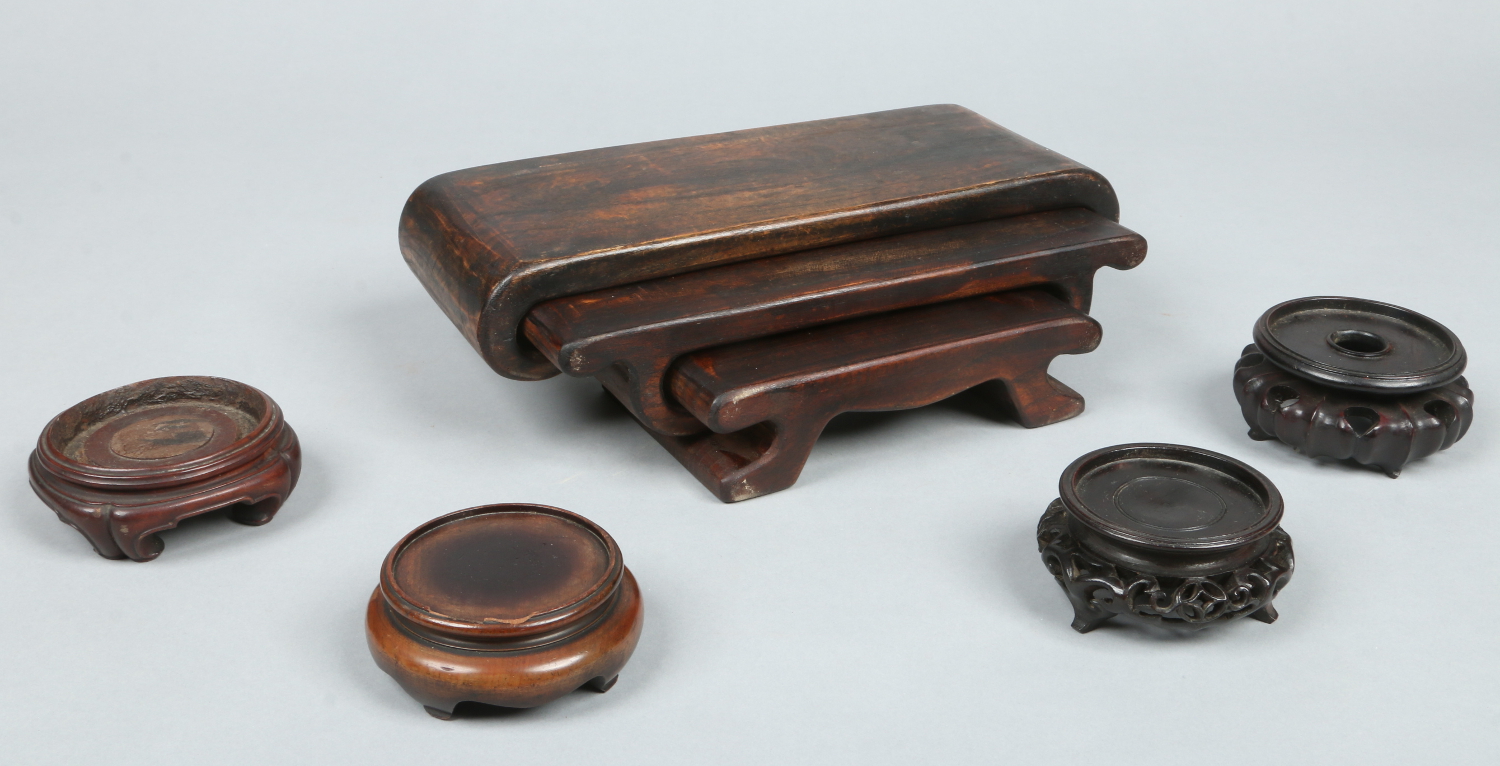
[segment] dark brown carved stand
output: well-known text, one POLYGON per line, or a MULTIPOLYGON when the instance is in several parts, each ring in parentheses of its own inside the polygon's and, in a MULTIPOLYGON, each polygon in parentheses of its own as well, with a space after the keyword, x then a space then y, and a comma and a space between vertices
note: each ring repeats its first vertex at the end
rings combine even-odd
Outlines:
POLYGON ((177 526, 182 519, 228 507, 231 519, 250 526, 268 523, 294 488, 300 471, 300 449, 297 438, 274 401, 255 388, 223 378, 179 376, 144 381, 99 394, 57 415, 44 429, 29 462, 32 489, 61 519, 84 535, 103 558, 150 561, 165 547, 157 533, 177 526))
POLYGON ((918 407, 982 384, 1002 395, 1024 425, 1039 426, 1081 413, 1082 398, 1045 374, 1053 356, 1088 352, 1099 343, 1100 327, 1088 317, 1094 273, 1103 266, 1131 269, 1145 257, 1145 240, 1117 224, 1118 202, 1104 177, 956 105, 925 107, 590 151, 470 169, 433 178, 414 191, 401 218, 402 254, 435 299, 497 372, 530 381, 559 373, 594 377, 723 502, 733 502, 786 488, 794 482, 825 423, 841 412, 918 407))
POLYGON ((1347 459, 1379 469, 1395 479, 1407 463, 1452 446, 1465 434, 1473 420, 1473 394, 1462 375, 1467 361, 1463 346, 1448 328, 1424 316, 1398 306, 1355 298, 1313 297, 1280 303, 1261 316, 1254 328, 1254 343, 1244 348, 1234 375, 1235 394, 1254 440, 1278 440, 1310 456, 1347 459))
POLYGON ((1279 616, 1271 602, 1291 578, 1294 564, 1290 537, 1278 526, 1284 508, 1280 494, 1267 478, 1242 462, 1214 452, 1171 444, 1127 444, 1102 449, 1080 457, 1064 471, 1060 481, 1060 498, 1052 503, 1038 524, 1037 538, 1043 561, 1075 607, 1074 629, 1085 633, 1118 616, 1168 629, 1192 631, 1248 616, 1269 624, 1279 616))
POLYGON ((472 508, 440 517, 413 530, 392 549, 381 569, 380 582, 367 605, 367 645, 377 664, 437 718, 450 719, 457 704, 470 701, 515 708, 536 707, 585 686, 603 693, 612 687, 639 640, 644 615, 640 591, 614 540, 602 528, 575 513, 542 505, 503 504, 472 508))

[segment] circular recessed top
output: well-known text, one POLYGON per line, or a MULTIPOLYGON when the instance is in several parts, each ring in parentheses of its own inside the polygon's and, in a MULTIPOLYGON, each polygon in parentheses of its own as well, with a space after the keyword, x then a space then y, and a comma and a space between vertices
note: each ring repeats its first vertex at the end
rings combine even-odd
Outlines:
POLYGON ((282 427, 279 407, 261 392, 237 381, 203 376, 179 376, 142 381, 94 396, 60 413, 45 428, 38 442, 37 457, 50 474, 74 483, 105 488, 129 488, 166 487, 223 473, 262 456, 282 427))
POLYGON ((1079 458, 1063 472, 1059 493, 1072 516, 1083 525, 1108 538, 1129 545, 1167 551, 1219 550, 1238 547, 1256 541, 1276 528, 1282 514, 1282 498, 1267 478, 1240 461, 1206 450, 1170 444, 1125 444, 1098 450, 1079 458))
POLYGON ((619 552, 606 532, 584 518, 561 509, 525 504, 507 504, 470 509, 444 516, 418 528, 394 548, 382 573, 382 586, 392 607, 403 616, 429 628, 468 639, 505 638, 556 629, 580 619, 610 596, 623 568, 619 552))
POLYGON ((224 450, 240 437, 252 424, 237 422, 232 413, 211 406, 168 404, 143 407, 108 419, 84 434, 78 450, 88 463, 96 466, 130 468, 168 461, 182 462, 224 450))
POLYGON ((1466 352, 1457 337, 1447 328, 1428 317, 1397 306, 1364 299, 1337 297, 1309 297, 1281 303, 1267 311, 1255 322, 1254 339, 1261 351, 1274 363, 1302 377, 1343 389, 1392 393, 1422 390, 1444 385, 1460 377, 1466 365, 1466 352))

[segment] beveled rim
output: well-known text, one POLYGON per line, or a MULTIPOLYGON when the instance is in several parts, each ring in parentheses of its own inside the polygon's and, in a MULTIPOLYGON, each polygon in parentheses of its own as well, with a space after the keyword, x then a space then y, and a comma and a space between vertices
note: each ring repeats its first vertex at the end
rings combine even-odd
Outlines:
POLYGON ((394 615, 406 621, 408 627, 460 644, 469 642, 484 643, 525 641, 529 644, 542 643, 535 639, 557 640, 593 624, 596 611, 608 604, 618 588, 624 567, 622 554, 613 538, 601 527, 583 516, 557 507, 523 503, 503 503, 472 507, 437 517, 412 530, 391 549, 381 567, 379 587, 386 604, 394 615), (603 543, 607 556, 605 572, 578 600, 553 610, 531 616, 519 624, 475 622, 432 613, 412 601, 400 587, 395 578, 395 564, 401 553, 422 536, 445 525, 478 516, 499 513, 521 513, 551 515, 573 523, 587 530, 603 543))
MULTIPOLYGON (((1366 392, 1389 393, 1413 392, 1442 386, 1460 377, 1467 364, 1466 351, 1457 336, 1445 326, 1427 316, 1403 307, 1367 299, 1333 296, 1312 296, 1286 301, 1270 308, 1257 319, 1252 332, 1254 342, 1269 360, 1299 377, 1343 389, 1366 392), (1291 314, 1320 308, 1355 310, 1399 320, 1415 326, 1440 339, 1450 348, 1450 354, 1443 362, 1425 369, 1390 373, 1367 372, 1343 368, 1316 360, 1299 353, 1281 341, 1271 330, 1272 325, 1291 314)), ((1354 358, 1377 358, 1390 350, 1388 345, 1384 350, 1363 352, 1340 349, 1354 358)), ((1342 332, 1362 333, 1384 340, 1381 336, 1354 327, 1342 332)))
MULTIPOLYGON (((235 469, 261 456, 271 445, 282 429, 283 417, 279 406, 261 390, 238 381, 211 376, 170 376, 141 381, 106 391, 75 404, 52 418, 39 436, 36 453, 43 469, 62 480, 81 485, 110 489, 142 489, 171 487, 203 479, 235 469), (59 431, 65 418, 82 415, 85 410, 102 404, 113 397, 145 396, 184 383, 191 383, 236 393, 257 400, 263 411, 251 431, 219 451, 186 461, 138 468, 124 468, 92 465, 75 460, 64 453, 59 431)), ((191 404, 191 398, 170 397, 154 404, 177 402, 191 404)))
POLYGON ((1223 454, 1200 448, 1167 443, 1128 443, 1098 449, 1079 457, 1064 470, 1059 480, 1059 494, 1071 518, 1101 536, 1124 544, 1156 551, 1180 553, 1222 551, 1252 544, 1269 534, 1278 526, 1283 515, 1284 505, 1280 492, 1266 476, 1243 462, 1223 454), (1229 475, 1245 484, 1260 497, 1267 512, 1248 530, 1229 535, 1186 540, 1158 537, 1113 523, 1095 513, 1078 495, 1078 484, 1082 477, 1105 464, 1138 458, 1161 458, 1197 464, 1229 475))

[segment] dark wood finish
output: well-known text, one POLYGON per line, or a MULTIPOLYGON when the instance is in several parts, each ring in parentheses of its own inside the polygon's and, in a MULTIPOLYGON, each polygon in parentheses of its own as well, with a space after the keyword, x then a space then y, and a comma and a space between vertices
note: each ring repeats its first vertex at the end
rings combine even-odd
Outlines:
POLYGON ((1405 308, 1366 299, 1324 296, 1295 299, 1270 308, 1257 321, 1252 332, 1256 346, 1275 364, 1310 381, 1350 391, 1384 394, 1411 393, 1436 388, 1460 378, 1467 363, 1466 351, 1456 335, 1436 321, 1405 308))
POLYGON ((1234 374, 1234 391, 1253 440, 1277 440, 1309 456, 1349 460, 1381 470, 1396 479, 1406 464, 1452 446, 1465 435, 1473 421, 1473 393, 1463 376, 1435 388, 1402 394, 1372 394, 1336 388, 1293 374, 1273 362, 1253 343, 1244 349, 1234 374))
POLYGON ((647 430, 723 502, 734 502, 785 489, 795 482, 817 438, 830 419, 843 412, 901 410, 929 404, 988 381, 998 381, 1020 424, 1033 428, 1076 416, 1083 410, 1083 398, 1046 374, 1048 364, 1056 355, 1084 353, 1096 347, 1102 334, 1097 323, 1044 291, 1023 290, 898 311, 720 347, 690 355, 675 365, 668 380, 672 395, 714 433, 677 438, 647 430))
POLYGON ((1295 566, 1290 538, 1279 526, 1284 507, 1280 493, 1266 477, 1240 461, 1207 450, 1168 444, 1127 444, 1101 449, 1080 457, 1062 473, 1059 499, 1052 503, 1038 524, 1038 544, 1044 563, 1067 595, 1075 610, 1074 629, 1085 633, 1116 617, 1170 629, 1191 631, 1249 616, 1270 624, 1278 618, 1271 601, 1289 581, 1295 566))
POLYGON ((294 487, 300 471, 300 446, 276 403, 257 389, 231 380, 210 377, 184 376, 146 380, 97 395, 59 414, 44 429, 28 463, 33 490, 63 521, 81 532, 103 558, 148 561, 157 557, 165 546, 157 533, 175 527, 186 518, 229 507, 232 520, 256 526, 270 522, 294 487))
POLYGON ((585 686, 603 693, 612 687, 638 642, 643 620, 642 596, 613 539, 599 526, 576 514, 552 507, 524 504, 499 504, 468 509, 443 516, 418 527, 393 548, 382 566, 380 581, 367 606, 367 642, 377 664, 435 717, 449 719, 460 702, 475 702, 517 708, 536 707, 585 686))
POLYGON ((751 261, 552 300, 535 307, 525 322, 527 337, 556 367, 573 376, 596 375, 647 427, 666 434, 689 435, 704 430, 702 423, 669 399, 662 384, 671 361, 693 351, 885 311, 1044 284, 1079 311, 1088 311, 1094 272, 1104 265, 1128 270, 1143 260, 1147 245, 1142 237, 1091 211, 1075 208, 883 238, 751 261))
POLYGON ((1234 375, 1235 394, 1254 440, 1278 440, 1309 456, 1352 460, 1397 478, 1405 464, 1453 446, 1467 431, 1473 421, 1473 393, 1462 376, 1467 362, 1466 351, 1456 335, 1444 325, 1409 309, 1367 299, 1323 296, 1297 299, 1278 304, 1259 317, 1253 329, 1254 343, 1243 350, 1234 375))
POLYGON ((403 256, 437 302, 495 370, 515 379, 542 379, 559 370, 523 342, 519 326, 529 310, 547 300, 737 262, 871 238, 1072 207, 1086 208, 1109 220, 1119 217, 1114 190, 1101 175, 1023 138, 960 106, 938 105, 535 158, 453 172, 430 179, 413 193, 403 213, 399 235, 403 256))

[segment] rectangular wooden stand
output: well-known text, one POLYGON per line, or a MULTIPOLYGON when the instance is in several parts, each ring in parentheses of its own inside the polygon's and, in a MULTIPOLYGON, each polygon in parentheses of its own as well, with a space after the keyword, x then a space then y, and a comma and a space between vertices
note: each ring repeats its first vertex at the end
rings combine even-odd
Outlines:
POLYGON ((819 435, 831 419, 842 412, 899 410, 923 406, 992 380, 1000 382, 1018 423, 1030 429, 1074 417, 1084 409, 1083 398, 1047 374, 1047 366, 1056 355, 1086 353, 1097 346, 1102 332, 1097 322, 1041 290, 1023 290, 904 310, 721 347, 689 355, 674 366, 668 380, 673 397, 712 432, 687 436, 670 436, 646 429, 721 501, 734 502, 785 489, 796 481, 819 435))
POLYGON ((1103 266, 1129 270, 1145 258, 1145 240, 1118 224, 1114 191, 1100 174, 1022 138, 960 106, 938 105, 510 162, 437 176, 416 189, 402 215, 401 252, 431 294, 495 370, 509 377, 533 381, 560 373, 594 376, 632 412, 643 426, 723 501, 732 502, 790 487, 827 422, 841 412, 914 408, 989 381, 1008 400, 1022 425, 1034 427, 1077 415, 1083 399, 1045 374, 1053 356, 1090 351, 1099 341, 1100 327, 1088 316, 1094 273, 1103 266))

